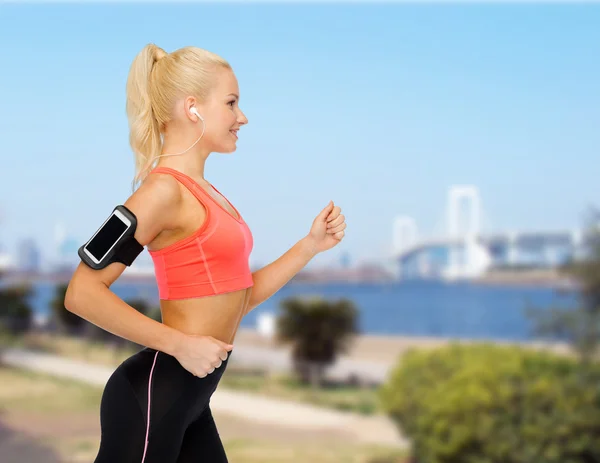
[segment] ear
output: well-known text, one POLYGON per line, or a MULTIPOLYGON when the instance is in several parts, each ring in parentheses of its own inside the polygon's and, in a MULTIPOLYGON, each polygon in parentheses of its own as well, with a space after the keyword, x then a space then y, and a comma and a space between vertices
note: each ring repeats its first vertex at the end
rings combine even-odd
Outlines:
POLYGON ((187 96, 183 101, 183 108, 182 108, 184 116, 193 122, 197 122, 198 118, 195 114, 190 111, 192 107, 196 107, 196 109, 200 111, 198 107, 198 103, 195 97, 191 96, 187 96))

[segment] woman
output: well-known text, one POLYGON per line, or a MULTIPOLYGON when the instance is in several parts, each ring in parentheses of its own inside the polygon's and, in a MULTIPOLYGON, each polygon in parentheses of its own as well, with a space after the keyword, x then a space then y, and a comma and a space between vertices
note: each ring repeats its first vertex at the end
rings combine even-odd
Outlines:
POLYGON ((150 319, 123 302, 109 288, 124 270, 126 265, 116 262, 96 271, 82 263, 76 270, 68 287, 65 302, 67 309, 105 330, 146 347, 123 362, 108 379, 101 401, 101 443, 95 463, 147 463, 226 462, 227 458, 212 417, 209 402, 225 369, 241 319, 251 310, 274 294, 317 254, 333 247, 343 238, 346 225, 340 209, 331 202, 316 217, 308 234, 270 265, 251 273, 248 262, 253 243, 252 235, 242 215, 205 177, 205 162, 211 152, 230 153, 235 151, 238 129, 249 122, 240 109, 238 83, 230 66, 224 59, 203 49, 188 46, 170 54, 149 43, 134 60, 127 80, 127 108, 130 130, 130 143, 135 154, 137 188, 124 204, 137 218, 136 241, 147 248, 154 262, 162 312, 162 323, 150 319))

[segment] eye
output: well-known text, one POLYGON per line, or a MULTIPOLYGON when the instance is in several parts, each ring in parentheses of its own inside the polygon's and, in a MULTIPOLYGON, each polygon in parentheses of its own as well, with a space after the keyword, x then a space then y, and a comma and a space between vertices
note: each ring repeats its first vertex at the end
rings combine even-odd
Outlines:
POLYGON ((232 108, 235 104, 236 100, 233 100, 229 102, 228 103, 232 108))

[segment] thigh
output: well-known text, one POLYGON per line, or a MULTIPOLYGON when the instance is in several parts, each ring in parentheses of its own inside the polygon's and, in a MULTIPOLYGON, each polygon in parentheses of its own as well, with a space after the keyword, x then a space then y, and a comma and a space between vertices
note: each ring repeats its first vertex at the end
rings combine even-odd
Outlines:
POLYGON ((127 379, 117 370, 110 378, 105 387, 102 398, 100 408, 101 435, 99 451, 94 463, 125 463, 142 462, 146 430, 145 423, 145 418, 127 379))
POLYGON ((207 406, 203 413, 189 426, 185 432, 179 456, 176 463, 227 463, 228 459, 209 406, 207 406))
POLYGON ((107 382, 103 395, 100 409, 101 427, 101 440, 99 452, 94 463, 175 463, 187 425, 190 421, 183 394, 186 380, 163 353, 157 353, 146 349, 132 356, 120 365, 107 382))

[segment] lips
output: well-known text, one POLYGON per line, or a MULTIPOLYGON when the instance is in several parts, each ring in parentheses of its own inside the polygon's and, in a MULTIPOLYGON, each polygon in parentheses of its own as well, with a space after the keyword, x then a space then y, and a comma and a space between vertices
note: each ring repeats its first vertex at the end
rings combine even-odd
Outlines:
POLYGON ((235 129, 231 129, 233 130, 228 131, 236 137, 236 139, 238 138, 237 131, 239 130, 235 129))

